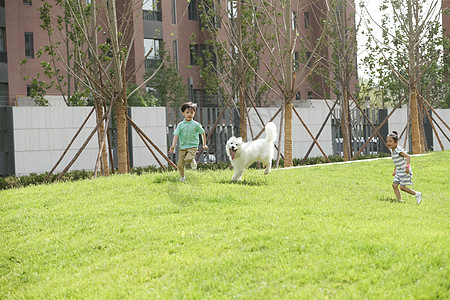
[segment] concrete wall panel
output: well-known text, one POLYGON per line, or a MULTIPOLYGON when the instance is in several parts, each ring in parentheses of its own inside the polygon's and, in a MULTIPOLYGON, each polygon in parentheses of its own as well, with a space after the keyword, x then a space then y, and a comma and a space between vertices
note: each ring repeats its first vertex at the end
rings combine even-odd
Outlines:
MULTIPOLYGON (((450 126, 450 110, 448 109, 435 109, 436 112, 440 117, 447 125, 448 126, 450 126)), ((444 135, 443 135, 441 130, 435 125, 435 128, 438 134, 444 148, 444 150, 449 150, 450 148, 450 143, 444 135)), ((450 135, 448 130, 447 128, 438 117, 434 114, 432 114, 432 117, 437 123, 440 127, 445 133, 448 137, 450 135)), ((433 139, 434 151, 441 151, 441 148, 437 139, 436 135, 433 132, 433 139)))
MULTIPOLYGON (((163 107, 135 107, 131 109, 132 119, 152 142, 156 144, 159 149, 167 156, 167 139, 166 116, 166 109, 163 107)), ((133 167, 141 167, 151 165, 158 165, 157 161, 134 129, 132 135, 133 143, 133 167)), ((155 148, 151 147, 152 151, 156 154, 158 159, 165 165, 168 165, 164 158, 161 156, 155 148)))
MULTIPOLYGON (((13 107, 14 146, 14 158, 16 175, 25 175, 31 173, 43 173, 51 170, 92 108, 88 107, 63 107, 13 107)), ((161 151, 167 155, 168 145, 166 114, 166 107, 135 107, 131 109, 132 119, 157 146, 161 151)), ((312 139, 294 113, 293 118, 293 158, 303 158, 312 143, 312 139)), ((153 165, 159 165, 136 132, 132 129, 133 157, 133 167, 153 165)), ((328 113, 327 108, 301 108, 295 108, 315 137, 328 113)), ((98 152, 98 145, 96 133, 70 170, 93 170, 98 152)), ((96 124, 95 115, 92 115, 84 128, 56 170, 57 173, 64 169, 84 142, 96 124)), ((396 109, 389 121, 389 131, 397 130, 401 135, 407 121, 407 108, 396 109)), ((325 126, 318 141, 326 154, 331 155, 332 149, 331 118, 325 126)), ((250 112, 250 121, 254 136, 263 128, 258 117, 253 109, 250 112)), ((258 112, 265 123, 275 114, 278 108, 274 107, 259 108, 258 112)), ((450 123, 450 110, 441 109, 436 111, 443 120, 448 124, 450 123)), ((309 157, 323 156, 320 150, 315 145, 309 157)), ((445 149, 450 149, 450 143, 438 130, 445 149)), ((441 151, 436 137, 434 135, 434 151, 441 151)), ((152 147, 159 160, 168 165, 163 157, 152 147)), ((273 120, 279 130, 280 124, 280 114, 273 120)), ((446 132, 446 128, 438 118, 433 117, 446 132)), ((284 152, 284 133, 281 138, 281 148, 284 152)), ((248 136, 250 140, 252 135, 249 127, 248 136)), ((266 133, 262 133, 259 138, 264 138, 266 133)), ((399 142, 403 146, 405 137, 399 142)), ((410 151, 409 143, 408 141, 406 149, 410 151)), ((173 140, 171 135, 169 141, 173 140)))

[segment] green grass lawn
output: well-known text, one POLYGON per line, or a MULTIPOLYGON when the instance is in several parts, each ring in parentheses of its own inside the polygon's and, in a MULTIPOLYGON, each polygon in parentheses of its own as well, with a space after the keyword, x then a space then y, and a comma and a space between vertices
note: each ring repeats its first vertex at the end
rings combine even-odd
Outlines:
POLYGON ((394 165, 390 159, 276 170, 266 177, 261 170, 247 170, 241 183, 230 183, 232 171, 187 172, 187 183, 179 183, 177 172, 118 176, 0 191, 0 299, 47 299, 54 298, 117 299, 179 298, 198 299, 213 298, 286 299, 394 299, 403 298, 426 299, 448 299, 450 295, 449 251, 450 247, 450 151, 412 157, 414 188, 423 193, 423 203, 416 206, 414 197, 403 193, 404 203, 397 203, 391 185, 394 165))

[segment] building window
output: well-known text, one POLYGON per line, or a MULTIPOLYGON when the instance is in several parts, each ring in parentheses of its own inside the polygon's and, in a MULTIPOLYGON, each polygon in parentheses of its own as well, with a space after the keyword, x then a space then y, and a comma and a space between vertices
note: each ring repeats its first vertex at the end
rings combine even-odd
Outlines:
POLYGON ((214 53, 213 52, 211 47, 204 44, 196 44, 190 46, 190 65, 197 66, 202 66, 206 64, 206 63, 210 64, 214 66, 217 66, 217 59, 214 53))
POLYGON ((0 7, 3 7, 4 9, 5 5, 5 0, 0 0, 0 7))
POLYGON ((25 57, 28 58, 34 58, 34 46, 33 33, 31 32, 25 32, 25 57))
POLYGON ((190 50, 190 65, 197 66, 199 65, 199 61, 198 60, 203 58, 203 50, 205 49, 205 45, 195 44, 196 45, 191 45, 190 50))
POLYGON ((145 69, 148 69, 155 68, 157 64, 160 60, 160 49, 162 41, 163 40, 155 39, 144 39, 144 47, 145 55, 146 55, 151 51, 149 55, 146 58, 145 65, 145 69))
POLYGON ((8 88, 8 84, 6 83, 0 83, 0 106, 7 106, 8 98, 8 93, 9 95, 8 88))
POLYGON ((6 30, 4 27, 0 27, 0 63, 7 63, 6 38, 6 30))
POLYGON ((153 11, 161 11, 161 5, 160 0, 144 0, 143 3, 143 8, 144 10, 153 11))
POLYGON ((312 91, 308 91, 308 99, 312 99, 313 96, 313 92, 312 91))
POLYGON ((172 47, 172 51, 173 61, 177 70, 179 70, 178 55, 178 44, 177 40, 174 40, 173 43, 172 47))
POLYGON ((309 12, 304 12, 304 22, 305 28, 309 28, 310 25, 309 12))
POLYGON ((160 57, 159 55, 160 47, 162 40, 156 39, 144 39, 144 44, 145 56, 151 49, 151 52, 147 58, 151 58, 155 59, 160 57))
POLYGON ((176 4, 176 0, 172 0, 172 6, 171 10, 172 18, 172 24, 175 25, 177 24, 177 17, 176 4))
POLYGON ((191 45, 190 48, 190 65, 197 65, 196 58, 196 49, 198 49, 198 45, 191 45))
POLYGON ((306 52, 307 67, 311 67, 311 62, 312 58, 311 60, 312 53, 310 52, 306 52))
POLYGON ((296 30, 297 26, 297 13, 296 11, 292 11, 292 30, 296 30))
POLYGON ((190 20, 197 21, 198 19, 197 2, 197 0, 192 0, 189 2, 188 11, 188 19, 190 20))
POLYGON ((26 5, 32 5, 32 0, 23 0, 23 4, 26 5))
POLYGON ((301 92, 300 91, 296 93, 296 100, 301 100, 301 92))
POLYGON ((108 52, 106 54, 107 57, 112 58, 113 56, 112 46, 112 42, 110 38, 106 38, 106 41, 105 42, 107 46, 108 52))
POLYGON ((161 2, 160 0, 144 0, 143 7, 143 19, 149 21, 162 21, 161 2))
POLYGON ((210 5, 205 5, 205 9, 207 10, 207 14, 210 16, 209 19, 210 24, 214 24, 214 27, 220 29, 221 27, 220 10, 220 0, 216 0, 211 2, 210 5))
POLYGON ((299 65, 300 55, 299 51, 295 51, 294 53, 293 60, 294 65, 294 69, 297 70, 299 69, 299 65))
POLYGON ((32 86, 29 84, 27 84, 27 96, 28 98, 31 94, 32 86))

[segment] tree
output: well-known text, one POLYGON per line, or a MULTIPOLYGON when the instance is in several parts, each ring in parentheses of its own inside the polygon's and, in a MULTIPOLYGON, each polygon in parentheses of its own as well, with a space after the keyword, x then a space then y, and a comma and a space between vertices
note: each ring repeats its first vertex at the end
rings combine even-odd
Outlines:
POLYGON ((205 0, 199 7, 201 14, 202 30, 207 38, 206 47, 197 54, 197 62, 202 68, 200 74, 205 83, 205 87, 209 94, 217 95, 224 99, 235 99, 239 102, 240 122, 240 134, 245 142, 247 138, 247 106, 254 98, 256 102, 261 102, 268 89, 267 80, 260 80, 258 74, 260 58, 264 53, 264 46, 260 38, 260 34, 254 25, 256 19, 264 17, 255 9, 253 1, 247 0, 226 0, 223 6, 214 0, 205 0))
POLYGON ((134 0, 124 0, 117 7, 117 1, 99 0, 92 0, 88 5, 85 1, 77 0, 41 0, 40 12, 42 23, 41 27, 48 33, 49 43, 42 51, 48 55, 54 63, 53 66, 46 64, 47 75, 56 76, 58 83, 62 82, 62 73, 66 72, 70 77, 76 80, 80 89, 86 95, 91 95, 94 101, 99 125, 99 159, 102 163, 103 170, 107 175, 106 134, 111 114, 111 109, 114 108, 117 127, 118 169, 119 173, 124 173, 130 171, 127 141, 127 85, 135 80, 139 68, 134 69, 133 74, 128 74, 128 61, 135 41, 136 29, 140 24, 134 21, 142 12, 142 1, 134 0), (104 116, 103 108, 108 107, 104 116))
POLYGON ((276 86, 283 100, 284 120, 284 166, 288 167, 292 166, 292 129, 293 99, 297 93, 319 63, 320 59, 315 60, 315 57, 320 57, 320 47, 325 34, 321 32, 316 33, 316 38, 312 39, 308 34, 301 35, 298 28, 296 13, 301 11, 300 1, 285 0, 287 1, 272 0, 268 1, 254 1, 254 5, 259 14, 265 17, 260 18, 255 18, 255 23, 263 43, 268 52, 268 63, 264 62, 268 71, 271 75, 276 86), (297 49, 304 49, 307 45, 311 50, 308 55, 304 65, 300 66, 298 61, 294 61, 294 54, 297 49))
POLYGON ((355 24, 355 15, 352 2, 348 5, 349 1, 343 0, 326 0, 326 10, 322 12, 322 16, 315 16, 322 20, 323 27, 323 31, 326 36, 322 41, 321 52, 327 53, 328 48, 332 55, 324 55, 316 73, 324 76, 326 83, 332 88, 334 93, 341 99, 341 126, 343 141, 343 148, 344 160, 350 160, 352 156, 351 135, 350 101, 351 97, 350 90, 356 85, 355 76, 357 71, 356 64, 357 46, 356 39, 356 35, 359 25, 355 24))
POLYGON ((180 107, 182 103, 188 101, 187 88, 183 82, 179 72, 165 49, 164 44, 161 44, 159 51, 159 59, 155 65, 147 70, 145 77, 146 79, 153 75, 152 80, 147 81, 147 85, 148 93, 154 97, 157 101, 158 105, 165 106, 180 107), (160 68, 158 72, 155 71, 160 68))
POLYGON ((443 52, 444 42, 441 33, 439 0, 434 0, 426 3, 418 0, 384 0, 379 8, 384 14, 381 25, 382 31, 382 41, 371 35, 371 50, 378 54, 366 59, 366 63, 377 68, 376 77, 379 81, 380 87, 384 90, 386 95, 399 95, 405 91, 409 94, 409 105, 411 120, 411 130, 413 149, 413 153, 425 153, 425 140, 423 134, 423 117, 421 96, 425 95, 441 97, 448 93, 448 86, 440 85, 438 78, 443 78, 445 72, 439 69, 446 67, 443 61, 443 52), (377 60, 380 64, 374 64, 377 60))

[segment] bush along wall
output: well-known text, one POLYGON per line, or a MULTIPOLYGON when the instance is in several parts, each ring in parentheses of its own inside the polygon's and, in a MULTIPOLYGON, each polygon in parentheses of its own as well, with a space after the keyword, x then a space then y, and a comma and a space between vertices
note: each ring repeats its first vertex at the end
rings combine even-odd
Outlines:
MULTIPOLYGON (((38 174, 34 173, 26 176, 18 176, 0 177, 0 190, 25 187, 31 185, 35 185, 42 184, 49 173, 38 174)), ((94 172, 85 170, 77 170, 68 172, 62 177, 61 181, 73 181, 94 178, 94 172)), ((198 163, 198 170, 223 170, 232 168, 230 162, 221 162, 217 163, 198 163)), ((146 167, 136 167, 131 170, 131 174, 141 175, 146 173, 165 172, 162 168, 154 166, 148 166, 146 167)), ((327 160, 322 156, 318 157, 311 157, 306 160, 305 165, 327 164, 327 160)), ((388 157, 389 155, 381 152, 380 155, 362 155, 358 157, 358 160, 363 159, 371 159, 381 157, 388 157)), ((329 158, 332 163, 337 162, 343 162, 343 158, 340 156, 329 156, 329 158)), ((59 174, 58 173, 52 174, 47 182, 51 183, 55 181, 59 174)), ((293 159, 293 166, 300 166, 303 159, 293 159)), ((262 164, 255 162, 249 168, 262 168, 262 164)), ((284 161, 280 158, 280 167, 284 167, 284 161)), ((166 169, 171 172, 174 170, 171 166, 166 169)), ((275 161, 272 162, 273 166, 275 166, 275 161)))

